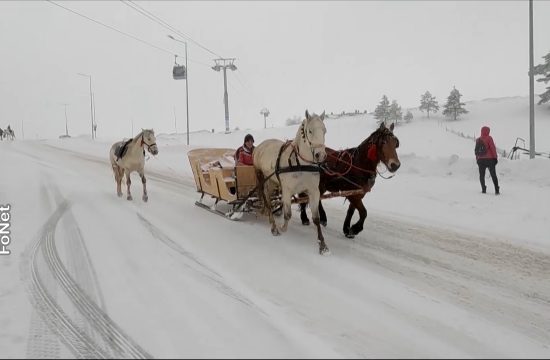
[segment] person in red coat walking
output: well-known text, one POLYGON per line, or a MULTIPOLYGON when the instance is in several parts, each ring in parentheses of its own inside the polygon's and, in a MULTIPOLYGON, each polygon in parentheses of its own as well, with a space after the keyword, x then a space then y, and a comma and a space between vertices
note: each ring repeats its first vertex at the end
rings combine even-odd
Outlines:
POLYGON ((235 154, 235 160, 237 165, 253 165, 253 157, 254 143, 254 139, 251 134, 247 134, 244 139, 244 144, 238 148, 235 154))
POLYGON ((481 136, 476 140, 476 159, 479 169, 479 178, 482 190, 482 193, 486 193, 485 174, 487 169, 488 169, 493 182, 496 196, 500 194, 500 189, 498 179, 496 173, 496 166, 498 162, 496 148, 493 139, 490 135, 490 128, 484 125, 481 129, 481 136), (485 146, 485 151, 478 151, 477 149, 481 146, 477 144, 480 142, 485 146))

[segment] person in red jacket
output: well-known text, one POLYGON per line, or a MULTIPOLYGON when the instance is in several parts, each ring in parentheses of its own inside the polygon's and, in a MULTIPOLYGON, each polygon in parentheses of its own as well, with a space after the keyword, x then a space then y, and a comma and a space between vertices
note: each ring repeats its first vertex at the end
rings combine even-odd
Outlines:
POLYGON ((244 139, 243 145, 238 148, 235 154, 235 160, 237 165, 253 165, 253 155, 252 155, 254 148, 254 139, 251 134, 247 134, 244 139))
POLYGON ((485 146, 486 150, 483 154, 476 154, 476 159, 479 169, 479 178, 481 185, 482 189, 482 193, 486 193, 485 176, 487 167, 493 182, 496 196, 500 194, 500 189, 496 172, 496 166, 498 162, 497 158, 497 154, 496 147, 494 143, 493 138, 489 134, 491 129, 487 126, 483 126, 481 129, 481 136, 475 142, 482 141, 485 146))

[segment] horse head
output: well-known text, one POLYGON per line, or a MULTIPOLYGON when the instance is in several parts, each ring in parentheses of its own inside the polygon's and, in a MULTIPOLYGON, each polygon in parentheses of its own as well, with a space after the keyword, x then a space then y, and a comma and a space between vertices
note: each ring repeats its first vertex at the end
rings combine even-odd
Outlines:
POLYGON ((142 144, 146 146, 148 151, 153 155, 157 155, 158 153, 158 147, 156 143, 156 138, 153 129, 143 129, 142 132, 142 144))
POLYGON ((399 139, 393 134, 394 124, 392 123, 388 129, 383 121, 380 126, 366 141, 369 146, 367 148, 367 157, 371 160, 377 163, 380 161, 385 165, 390 172, 394 173, 400 168, 400 162, 396 150, 399 146, 399 139))
POLYGON ((298 144, 300 153, 305 159, 315 163, 322 163, 326 158, 325 140, 326 128, 324 123, 325 113, 324 111, 321 115, 311 114, 306 110, 305 114, 306 118, 304 119, 296 136, 295 142, 298 144), (311 159, 308 158, 311 154, 311 159))

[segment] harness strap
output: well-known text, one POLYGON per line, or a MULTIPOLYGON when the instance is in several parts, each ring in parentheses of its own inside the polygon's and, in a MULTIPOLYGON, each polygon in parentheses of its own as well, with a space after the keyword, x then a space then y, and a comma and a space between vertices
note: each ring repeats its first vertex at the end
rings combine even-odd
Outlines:
POLYGON ((276 161, 275 170, 272 174, 265 178, 265 181, 275 174, 280 185, 281 184, 280 175, 281 173, 296 172, 320 172, 322 168, 318 165, 303 165, 299 163, 298 155, 299 155, 294 146, 290 156, 288 160, 288 167, 281 168, 280 163, 282 152, 293 142, 289 140, 283 144, 279 150, 278 156, 276 161), (294 152, 297 164, 292 166, 290 159, 294 152))
POLYGON ((293 165, 295 166, 288 167, 281 169, 279 169, 278 173, 299 172, 319 172, 321 171, 321 167, 317 165, 293 165))
POLYGON ((275 174, 280 185, 280 183, 281 183, 279 175, 280 171, 280 162, 282 153, 288 146, 291 142, 290 140, 289 140, 282 145, 279 150, 278 156, 276 161, 275 172, 266 178, 266 180, 274 174, 275 174))
MULTIPOLYGON (((363 189, 363 187, 350 179, 348 174, 348 176, 347 176, 339 174, 335 174, 337 175, 337 179, 342 179, 353 185, 359 189, 363 189)), ((374 173, 374 176, 368 176, 369 180, 372 177, 374 180, 376 177, 376 173, 374 173)), ((323 165, 320 167, 326 172, 327 172, 327 168, 323 165)))

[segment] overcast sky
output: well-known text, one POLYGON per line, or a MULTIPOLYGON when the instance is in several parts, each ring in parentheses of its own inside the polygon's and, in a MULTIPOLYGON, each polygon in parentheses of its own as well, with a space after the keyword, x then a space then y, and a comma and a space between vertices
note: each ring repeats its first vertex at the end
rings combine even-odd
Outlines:
MULTIPOLYGON (((303 115, 306 108, 312 112, 373 111, 384 94, 405 108, 418 106, 421 94, 428 90, 443 104, 454 85, 463 95, 462 101, 529 94, 528 64, 528 1, 384 1, 274 1, 204 1, 141 1, 136 3, 188 36, 190 130, 211 129, 224 131, 223 73, 211 69, 216 57, 236 58, 237 71, 228 71, 230 127, 263 129, 262 107, 269 108, 268 126, 280 126, 289 118, 303 115)), ((99 137, 130 137, 133 120, 135 131, 141 127, 153 128, 158 132, 174 132, 176 117, 178 133, 185 131, 185 80, 172 80, 173 54, 184 55, 184 45, 169 39, 167 34, 184 39, 141 14, 122 1, 63 1, 58 4, 149 43, 143 43, 47 2, 0 1, 0 128, 11 124, 19 135, 23 121, 26 138, 55 137, 65 132, 64 103, 68 103, 69 132, 73 135, 90 134, 90 112, 89 79, 76 73, 91 74, 99 137)), ((535 65, 543 62, 542 57, 550 51, 550 1, 534 1, 535 65)), ((544 92, 544 86, 536 82, 536 93, 544 92)))

